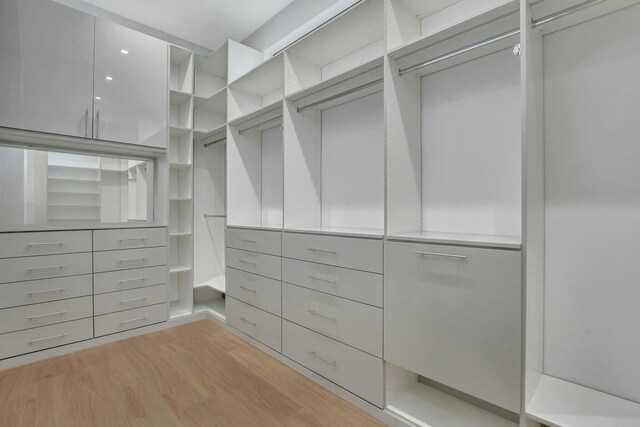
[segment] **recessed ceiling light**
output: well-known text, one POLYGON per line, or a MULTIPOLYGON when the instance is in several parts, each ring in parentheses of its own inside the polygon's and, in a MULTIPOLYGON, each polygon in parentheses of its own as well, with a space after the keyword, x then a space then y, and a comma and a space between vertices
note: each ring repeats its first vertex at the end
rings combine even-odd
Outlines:
POLYGON ((111 76, 106 76, 105 79, 109 81, 113 80, 113 77, 111 76))
POLYGON ((100 96, 96 96, 95 99, 97 100, 101 100, 101 97, 100 96))
POLYGON ((128 50, 123 49, 120 51, 122 54, 126 54, 125 55, 129 53, 128 50))

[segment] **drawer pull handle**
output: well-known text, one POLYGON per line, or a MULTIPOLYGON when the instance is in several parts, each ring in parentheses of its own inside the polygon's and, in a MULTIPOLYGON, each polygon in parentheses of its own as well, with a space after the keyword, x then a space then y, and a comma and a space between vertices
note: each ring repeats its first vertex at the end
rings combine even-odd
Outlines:
POLYGON ((315 351, 309 351, 309 354, 322 361, 335 367, 337 365, 336 361, 332 361, 326 358, 321 356, 315 351))
POLYGON ((254 262, 243 260, 239 260, 240 263, 246 264, 254 266, 258 265, 256 264, 258 263, 254 262))
POLYGON ((239 288, 244 290, 248 292, 254 293, 254 294, 258 292, 254 289, 251 289, 241 285, 240 287, 239 285, 239 288))
POLYGON ((65 242, 45 242, 41 243, 33 243, 27 244, 27 247, 30 248, 40 247, 55 246, 62 246, 68 244, 65 242))
POLYGON ((336 252, 335 251, 319 249, 315 248, 308 248, 309 251, 316 252, 324 253, 329 254, 334 254, 335 256, 336 252))
POLYGON ((331 321, 336 322, 336 317, 327 316, 320 313, 314 310, 308 310, 309 313, 314 315, 331 321))
POLYGON ((136 278, 121 280, 117 283, 122 284, 126 284, 128 283, 141 281, 143 282, 147 280, 147 277, 138 277, 140 278, 136 278))
POLYGON ((144 317, 140 317, 132 319, 121 321, 120 324, 122 326, 126 324, 141 321, 145 321, 147 320, 147 316, 142 316, 144 317))
POLYGON ((63 311, 62 311, 45 314, 32 316, 28 317, 28 320, 31 321, 44 318, 58 316, 64 316, 67 312, 67 310, 63 311))
POLYGON ((148 239, 145 237, 137 237, 135 238, 122 238, 118 239, 119 242, 136 241, 144 241, 148 239))
POLYGON ((124 259, 118 260, 119 263, 138 262, 144 262, 149 258, 147 257, 136 257, 138 258, 134 258, 124 259))
POLYGON ((32 272, 44 270, 61 270, 67 267, 65 266, 67 265, 56 265, 54 266, 46 266, 40 267, 26 268, 27 272, 32 272))
POLYGON ((333 284, 335 285, 337 282, 334 280, 326 279, 310 275, 307 277, 310 278, 310 279, 323 282, 333 284))
POLYGON ((140 297, 136 298, 133 298, 120 301, 119 304, 121 305, 133 302, 139 301, 143 301, 147 300, 147 297, 140 297))
POLYGON ((56 289, 52 289, 37 291, 31 291, 26 294, 30 297, 47 293, 61 293, 65 292, 68 288, 54 288, 56 289))
POLYGON ((258 242, 256 240, 242 239, 238 239, 242 242, 249 243, 254 243, 254 244, 258 242))
POLYGON ((252 322, 248 320, 244 317, 240 317, 240 319, 246 323, 247 323, 255 327, 256 325, 256 323, 254 322, 252 322))
POLYGON ((418 251, 414 251, 415 254, 423 256, 427 256, 440 257, 455 259, 460 260, 466 260, 468 256, 451 254, 441 253, 432 252, 418 251))
POLYGON ((60 339, 64 339, 67 335, 68 334, 64 333, 63 334, 46 337, 29 341, 28 344, 31 345, 46 341, 56 340, 60 339))

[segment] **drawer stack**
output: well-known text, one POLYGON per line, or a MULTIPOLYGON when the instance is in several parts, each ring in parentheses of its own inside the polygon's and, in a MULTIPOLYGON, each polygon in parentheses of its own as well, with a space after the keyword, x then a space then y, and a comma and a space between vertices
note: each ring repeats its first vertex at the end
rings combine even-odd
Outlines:
POLYGON ((235 228, 227 228, 226 268, 226 320, 228 324, 277 351, 281 353, 281 335, 282 331, 281 314, 281 299, 282 285, 281 281, 282 263, 281 253, 282 247, 282 233, 277 231, 256 230, 235 228))
POLYGON ((94 252, 93 257, 95 298, 94 296, 95 337, 107 335, 166 321, 168 316, 167 295, 167 228, 142 228, 135 229, 101 230, 95 231, 93 237, 94 252))
POLYGON ((93 338, 92 275, 91 259, 92 243, 92 231, 64 231, 59 232, 15 233, 0 234, 0 309, 0 359, 6 358, 93 338))
POLYGON ((283 234, 282 301, 282 352, 286 356, 379 407, 383 407, 383 307, 383 240, 291 233, 283 234))

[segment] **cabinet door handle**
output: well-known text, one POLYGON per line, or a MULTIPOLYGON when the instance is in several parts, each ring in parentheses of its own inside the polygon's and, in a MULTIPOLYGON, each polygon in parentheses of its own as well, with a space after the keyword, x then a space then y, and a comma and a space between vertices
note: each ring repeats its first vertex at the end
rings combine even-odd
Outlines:
POLYGON ((117 283, 121 284, 125 284, 128 283, 141 281, 143 282, 147 280, 147 277, 141 277, 137 278, 135 278, 129 279, 121 280, 117 283))
POLYGON ((133 302, 139 301, 143 301, 147 300, 147 297, 137 297, 139 298, 134 298, 123 300, 119 302, 119 305, 121 305, 133 302))
POLYGON ((119 237, 118 242, 137 241, 144 241, 148 239, 145 237, 139 237, 137 238, 120 238, 119 237))
POLYGON ((315 351, 309 351, 309 354, 322 361, 335 367, 337 365, 336 361, 333 361, 321 356, 315 351))
POLYGON ((89 136, 89 111, 88 107, 85 111, 85 137, 88 138, 89 136))
POLYGON ((460 260, 466 260, 468 256, 452 254, 440 253, 432 252, 418 251, 414 251, 414 253, 418 255, 425 256, 439 257, 455 259, 460 260))
POLYGON ((67 310, 63 311, 62 311, 45 314, 32 316, 28 317, 29 322, 30 321, 44 318, 58 316, 63 316, 67 314, 67 310))
POLYGON ((244 317, 240 317, 240 319, 246 323, 247 323, 255 327, 256 325, 256 323, 254 322, 252 322, 248 320, 244 317))
POLYGON ((31 291, 26 294, 30 297, 37 295, 48 293, 61 293, 65 292, 68 288, 57 288, 53 289, 44 290, 36 291, 31 291))
POLYGON ((244 260, 239 260, 240 263, 247 264, 255 266, 258 264, 256 262, 252 262, 244 260))
POLYGON ((26 268, 27 272, 32 272, 44 270, 60 270, 64 269, 67 265, 56 265, 52 266, 48 266, 38 267, 26 268))
POLYGON ((254 293, 254 294, 258 292, 254 289, 251 289, 246 287, 242 285, 240 285, 239 288, 244 290, 248 292, 254 293))
POLYGON ((256 240, 242 239, 238 239, 242 242, 249 243, 257 243, 257 241, 256 240))
POLYGON ((315 310, 308 310, 309 313, 322 318, 329 320, 333 322, 336 322, 336 317, 328 316, 320 313, 315 310))
POLYGON ((51 336, 34 340, 28 341, 28 344, 31 345, 41 342, 53 340, 62 339, 66 337, 67 335, 68 334, 64 333, 63 334, 51 336))
POLYGON ((309 251, 316 252, 324 253, 329 254, 336 254, 336 252, 335 251, 319 249, 315 248, 308 248, 309 251))
POLYGON ((141 321, 145 321, 147 320, 147 316, 142 316, 144 317, 140 317, 132 319, 121 321, 120 324, 121 326, 126 324, 141 321))
POLYGON ((334 280, 326 279, 311 275, 310 275, 307 277, 313 280, 319 281, 332 284, 334 284, 338 283, 334 280))
POLYGON ((118 263, 137 262, 140 261, 144 262, 149 258, 145 257, 136 257, 138 258, 134 258, 124 259, 118 260, 118 263))
POLYGON ((100 112, 101 111, 97 110, 96 117, 96 139, 99 139, 100 123, 100 112))
POLYGON ((27 244, 28 249, 29 248, 42 247, 53 246, 62 246, 67 244, 67 242, 44 242, 42 243, 31 243, 27 244))

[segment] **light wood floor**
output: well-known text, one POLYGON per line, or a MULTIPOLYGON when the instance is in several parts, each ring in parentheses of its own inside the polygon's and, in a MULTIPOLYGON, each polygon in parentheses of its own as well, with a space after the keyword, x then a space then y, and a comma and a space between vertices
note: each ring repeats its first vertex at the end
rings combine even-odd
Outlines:
POLYGON ((81 427, 106 426, 319 426, 368 426, 383 425, 375 419, 209 321, 201 321, 0 372, 0 427, 42 426, 81 427))

